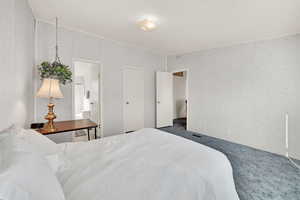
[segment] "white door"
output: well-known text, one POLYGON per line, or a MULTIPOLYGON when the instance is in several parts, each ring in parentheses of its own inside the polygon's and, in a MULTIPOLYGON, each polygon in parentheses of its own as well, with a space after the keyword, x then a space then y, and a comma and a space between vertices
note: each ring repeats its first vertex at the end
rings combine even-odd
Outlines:
POLYGON ((173 125, 173 77, 171 73, 165 72, 157 72, 156 75, 156 127, 158 128, 162 127, 171 126, 173 125))
POLYGON ((126 68, 123 72, 123 84, 124 88, 123 88, 124 110, 124 130, 125 132, 129 132, 137 130, 144 128, 144 75, 143 70, 136 69, 132 68, 126 68))

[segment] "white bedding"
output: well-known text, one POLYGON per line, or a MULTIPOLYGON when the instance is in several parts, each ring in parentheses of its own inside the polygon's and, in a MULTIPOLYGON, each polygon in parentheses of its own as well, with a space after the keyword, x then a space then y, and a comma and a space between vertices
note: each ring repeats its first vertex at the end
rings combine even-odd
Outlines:
POLYGON ((226 156, 219 152, 203 145, 176 136, 154 129, 143 129, 133 133, 96 140, 90 142, 68 143, 63 144, 65 149, 66 157, 69 163, 66 170, 59 173, 58 176, 63 188, 67 200, 238 200, 238 196, 235 189, 231 166, 226 156))

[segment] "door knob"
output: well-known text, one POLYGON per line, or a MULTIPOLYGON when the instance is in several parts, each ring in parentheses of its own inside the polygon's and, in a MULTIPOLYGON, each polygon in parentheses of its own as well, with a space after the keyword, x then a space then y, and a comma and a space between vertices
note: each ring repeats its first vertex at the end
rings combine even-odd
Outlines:
POLYGON ((129 103, 127 100, 126 104, 128 105, 129 103))

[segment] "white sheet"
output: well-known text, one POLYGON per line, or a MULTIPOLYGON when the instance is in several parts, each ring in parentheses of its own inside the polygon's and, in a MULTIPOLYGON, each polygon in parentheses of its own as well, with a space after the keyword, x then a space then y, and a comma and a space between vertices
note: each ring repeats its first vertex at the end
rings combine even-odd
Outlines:
POLYGON ((231 166, 226 156, 219 152, 203 145, 176 136, 154 129, 143 129, 134 133, 106 138, 90 142, 70 143, 65 144, 66 156, 70 163, 68 170, 60 173, 59 178, 62 184, 65 194, 67 200, 239 200, 234 185, 231 166))

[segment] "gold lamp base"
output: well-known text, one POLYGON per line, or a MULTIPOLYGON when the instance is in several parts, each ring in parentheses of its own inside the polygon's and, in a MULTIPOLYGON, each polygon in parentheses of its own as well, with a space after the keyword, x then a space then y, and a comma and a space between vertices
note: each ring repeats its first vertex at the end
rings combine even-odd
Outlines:
POLYGON ((54 125, 54 119, 56 119, 56 116, 54 112, 53 111, 54 105, 53 103, 49 103, 48 106, 48 113, 45 117, 46 120, 48 120, 48 122, 44 124, 44 128, 43 126, 42 131, 51 132, 57 131, 56 130, 56 129, 54 125))

